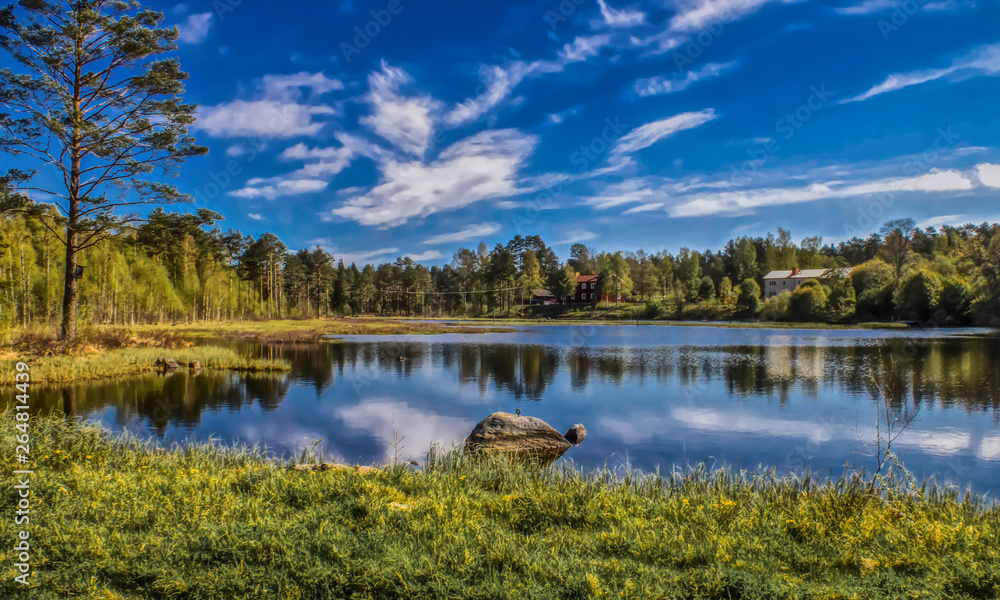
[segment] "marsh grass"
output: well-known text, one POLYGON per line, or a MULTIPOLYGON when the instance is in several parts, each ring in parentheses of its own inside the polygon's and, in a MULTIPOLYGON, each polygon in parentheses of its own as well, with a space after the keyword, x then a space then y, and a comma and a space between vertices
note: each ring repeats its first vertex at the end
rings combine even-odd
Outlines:
MULTIPOLYGON (((566 463, 543 469, 492 459, 471 459, 454 450, 432 450, 421 472, 395 465, 367 475, 354 470, 295 471, 256 448, 201 444, 161 450, 150 443, 58 418, 38 418, 32 422, 34 468, 31 538, 36 587, 27 591, 12 581, 11 545, 0 545, 0 597, 13 599, 62 597, 147 599, 370 598, 932 598, 995 599, 1000 591, 1000 512, 983 498, 927 486, 886 487, 881 494, 867 493, 863 476, 833 480, 701 468, 659 475, 608 469, 585 473, 566 463)), ((4 464, 13 464, 14 428, 4 427, 1 446, 4 464)), ((11 476, 3 478, 3 506, 16 503, 11 476)), ((4 540, 15 539, 13 519, 3 518, 0 527, 4 540)))
MULTIPOLYGON (((171 357, 178 361, 184 370, 189 362, 200 361, 203 368, 236 370, 252 372, 271 371, 286 371, 290 369, 288 361, 244 357, 230 349, 211 346, 169 349, 155 348, 129 348, 88 354, 44 356, 24 359, 30 366, 31 383, 49 383, 87 380, 132 375, 156 371, 154 363, 161 356, 171 357)), ((13 384, 16 371, 15 366, 20 358, 0 359, 0 386, 13 384)))
POLYGON ((480 326, 473 327, 440 322, 430 322, 400 318, 358 317, 352 318, 318 319, 280 319, 256 321, 236 321, 183 324, 173 325, 167 328, 161 325, 134 326, 134 331, 145 334, 158 334, 166 332, 176 336, 198 337, 215 336, 233 339, 247 339, 270 343, 319 342, 326 336, 349 335, 388 335, 466 333, 481 333, 491 331, 512 331, 508 328, 484 328, 480 326))

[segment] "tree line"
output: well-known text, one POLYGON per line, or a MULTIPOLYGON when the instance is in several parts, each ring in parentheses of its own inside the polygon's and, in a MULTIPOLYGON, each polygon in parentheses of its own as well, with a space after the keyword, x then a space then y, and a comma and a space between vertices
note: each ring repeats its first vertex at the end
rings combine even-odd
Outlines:
POLYGON ((709 316, 834 321, 904 319, 943 324, 997 323, 1000 293, 1000 241, 995 224, 919 229, 910 218, 893 221, 871 236, 831 245, 814 236, 794 243, 789 232, 733 239, 720 251, 600 252, 576 243, 563 263, 539 236, 516 236, 506 244, 459 249, 450 264, 428 268, 405 257, 379 265, 346 265, 321 248, 290 251, 273 233, 251 236, 218 227, 223 216, 205 208, 189 214, 132 211, 134 206, 171 204, 192 199, 153 172, 172 176, 186 159, 207 153, 188 133, 198 107, 183 101, 185 74, 176 57, 178 30, 162 26, 164 16, 134 0, 36 0, 0 7, 0 46, 13 68, 0 67, 0 151, 16 160, 0 178, 0 325, 60 324, 61 338, 74 337, 78 318, 85 323, 135 323, 337 314, 478 315, 515 310, 529 299, 533 290, 545 288, 562 298, 574 294, 576 274, 595 274, 599 295, 622 295, 633 301, 631 314, 653 317, 709 316), (849 278, 805 282, 797 290, 761 301, 761 276, 772 269, 859 266, 849 278))
MULTIPOLYGON (((762 237, 738 237, 717 251, 682 248, 678 252, 602 251, 574 243, 565 262, 538 236, 516 236, 505 244, 457 249, 450 263, 428 267, 405 257, 377 265, 346 264, 321 247, 292 251, 275 235, 267 233, 254 237, 233 229, 222 230, 223 216, 205 208, 189 214, 155 210, 141 223, 120 229, 79 253, 79 319, 85 324, 128 324, 258 318, 367 315, 464 316, 517 313, 531 301, 534 290, 545 289, 562 298, 575 294, 577 275, 597 275, 597 295, 620 296, 647 317, 684 318, 692 311, 708 309, 717 317, 834 322, 901 320, 931 322, 941 325, 996 324, 1000 306, 1000 225, 988 224, 920 229, 909 219, 893 220, 871 236, 826 245, 816 236, 795 243, 787 229, 762 237), (762 300, 763 276, 773 270, 847 267, 855 266, 851 276, 803 283, 793 291, 762 300)), ((41 204, 32 211, 9 212, 0 216, 0 320, 6 327, 59 323, 65 252, 51 225, 59 218, 56 210, 41 204)))

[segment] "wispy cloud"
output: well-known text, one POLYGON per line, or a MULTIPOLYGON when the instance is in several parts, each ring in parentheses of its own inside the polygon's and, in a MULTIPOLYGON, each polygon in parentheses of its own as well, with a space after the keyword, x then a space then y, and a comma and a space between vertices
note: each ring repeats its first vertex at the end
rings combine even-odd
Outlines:
POLYGON ((974 186, 960 171, 948 170, 933 172, 915 177, 889 178, 866 182, 847 184, 836 182, 817 183, 802 187, 770 188, 697 194, 684 197, 681 202, 667 209, 672 217, 702 217, 716 215, 733 215, 752 214, 757 208, 805 203, 828 199, 856 197, 879 193, 920 192, 950 192, 968 190, 974 186))
POLYGON ((648 123, 634 129, 619 140, 612 151, 612 155, 625 155, 648 147, 663 139, 681 131, 696 128, 718 117, 713 109, 706 109, 701 111, 681 113, 672 117, 648 123))
POLYGON ((683 78, 668 78, 657 76, 637 80, 634 85, 634 89, 639 96, 646 96, 675 93, 683 90, 695 83, 702 80, 719 76, 736 66, 736 61, 724 63, 709 63, 699 69, 687 72, 683 78))
POLYGON ((263 216, 261 214, 257 213, 248 213, 247 216, 251 219, 252 219, 256 221, 261 221, 263 220, 263 216))
POLYGON ((473 225, 459 231, 455 232, 437 235, 422 241, 421 244, 428 245, 435 245, 459 242, 474 239, 479 239, 497 233, 502 227, 496 223, 482 223, 484 224, 473 225))
POLYGON ((354 263, 360 265, 371 264, 384 261, 387 257, 394 256, 399 252, 399 248, 395 247, 388 247, 371 250, 365 250, 345 251, 340 250, 335 242, 329 238, 324 237, 312 239, 306 242, 307 247, 313 247, 318 246, 334 256, 335 261, 342 261, 347 265, 354 263))
POLYGON ((416 262, 435 260, 445 257, 445 255, 439 251, 433 250, 429 250, 420 253, 412 254, 413 253, 404 255, 416 262))
POLYGON ((851 4, 844 6, 833 7, 833 10, 839 14, 856 16, 857 15, 868 15, 892 9, 900 5, 899 0, 866 0, 858 4, 851 4))
POLYGON ((318 103, 302 103, 303 90, 308 90, 314 98, 331 91, 343 89, 342 81, 326 77, 323 73, 302 73, 282 75, 278 74, 266 75, 259 80, 256 98, 251 100, 237 100, 213 106, 202 106, 199 110, 198 119, 194 127, 216 137, 251 137, 280 139, 301 136, 312 136, 317 134, 325 124, 321 117, 337 114, 332 107, 318 103))
POLYGON ((925 229, 931 227, 939 227, 943 225, 949 225, 951 226, 960 225, 968 222, 968 218, 964 215, 958 214, 953 215, 942 215, 925 219, 916 224, 918 228, 925 229))
POLYGON ((993 44, 979 48, 967 55, 955 60, 949 67, 891 74, 883 82, 856 96, 842 100, 841 104, 863 101, 875 96, 947 77, 953 75, 956 81, 966 79, 980 75, 993 75, 1000 72, 1000 44, 993 44))
POLYGON ((276 178, 253 178, 247 181, 247 186, 229 193, 231 196, 248 199, 257 198, 264 198, 268 200, 273 200, 279 197, 300 195, 317 192, 326 188, 328 182, 324 180, 275 177, 276 178))
POLYGON ((366 98, 372 109, 372 114, 361 119, 361 123, 371 128, 374 132, 388 141, 401 151, 421 158, 428 148, 435 130, 434 125, 435 114, 441 109, 440 103, 428 96, 406 96, 400 89, 405 85, 411 84, 412 80, 406 72, 383 61, 380 69, 369 76, 370 91, 366 98))
POLYGON ((382 165, 382 181, 366 194, 350 198, 339 208, 332 210, 333 214, 366 225, 389 227, 397 226, 413 218, 458 209, 483 200, 508 197, 520 192, 517 185, 519 171, 536 145, 536 138, 514 129, 484 131, 459 141, 442 151, 438 158, 430 163, 390 161, 382 165))
POLYGON ((750 14, 756 11, 766 4, 779 2, 784 3, 789 3, 796 0, 677 0, 677 11, 670 22, 671 29, 677 31, 696 31, 718 22, 731 22, 750 14))
POLYGON ((633 9, 616 9, 611 7, 603 0, 598 0, 599 5, 604 23, 611 27, 631 27, 645 23, 646 14, 641 11, 633 9))
POLYGON ((458 126, 478 119, 503 101, 520 82, 523 77, 521 70, 508 70, 498 66, 491 66, 483 65, 480 69, 481 78, 486 88, 482 93, 459 104, 449 111, 444 117, 445 124, 452 126, 458 126))
POLYGON ((214 23, 214 14, 207 11, 207 13, 192 14, 182 23, 177 25, 179 41, 192 44, 199 44, 205 41, 214 23))
POLYGON ((563 239, 554 243, 556 245, 580 243, 595 239, 599 236, 596 233, 582 229, 577 229, 566 232, 566 237, 563 239))

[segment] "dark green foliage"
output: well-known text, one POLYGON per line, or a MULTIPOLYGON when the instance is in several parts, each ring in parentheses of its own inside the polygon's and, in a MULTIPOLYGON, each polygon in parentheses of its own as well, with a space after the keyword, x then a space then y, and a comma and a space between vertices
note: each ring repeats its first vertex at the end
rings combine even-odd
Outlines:
POLYGON ((760 288, 754 279, 745 279, 740 284, 740 289, 737 297, 736 308, 739 314, 749 317, 754 317, 760 310, 762 304, 760 298, 760 288))
POLYGON ((789 299, 789 318, 795 321, 814 321, 824 318, 827 304, 827 293, 823 286, 816 280, 807 280, 793 290, 789 299))
POLYGON ((900 319, 923 322, 929 322, 937 305, 942 288, 941 282, 936 275, 924 270, 912 271, 901 280, 899 286, 894 293, 893 300, 900 319))

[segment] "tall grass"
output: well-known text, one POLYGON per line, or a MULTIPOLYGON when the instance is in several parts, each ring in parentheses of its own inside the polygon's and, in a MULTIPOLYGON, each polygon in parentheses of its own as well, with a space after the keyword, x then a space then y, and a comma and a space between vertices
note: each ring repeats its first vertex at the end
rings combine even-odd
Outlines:
MULTIPOLYGON (((200 361, 202 368, 250 371, 282 371, 291 369, 288 361, 250 358, 241 356, 232 350, 213 346, 194 347, 173 349, 151 348, 129 348, 92 354, 51 356, 26 359, 30 367, 30 378, 33 383, 78 381, 109 377, 133 375, 155 370, 155 361, 162 356, 170 357, 185 365, 193 361, 200 361)), ((0 360, 0 385, 8 385, 14 382, 17 358, 0 360)))
MULTIPOLYGON (((1000 590, 1000 510, 982 499, 935 488, 889 488, 881 495, 866 494, 862 478, 832 480, 701 469, 659 475, 607 470, 585 473, 565 464, 544 469, 493 459, 471 459, 454 450, 431 452, 421 472, 395 465, 367 475, 354 470, 295 471, 254 447, 230 449, 207 443, 161 451, 148 443, 91 426, 47 417, 32 424, 34 466, 31 532, 36 588, 26 591, 12 581, 11 544, 0 545, 0 597, 13 599, 62 597, 147 599, 368 598, 996 598, 1000 590)), ((5 465, 13 464, 14 429, 7 426, 0 444, 5 465)), ((9 476, 2 482, 3 505, 12 511, 16 492, 9 476)), ((5 540, 15 539, 13 519, 0 519, 0 532, 5 540)))

